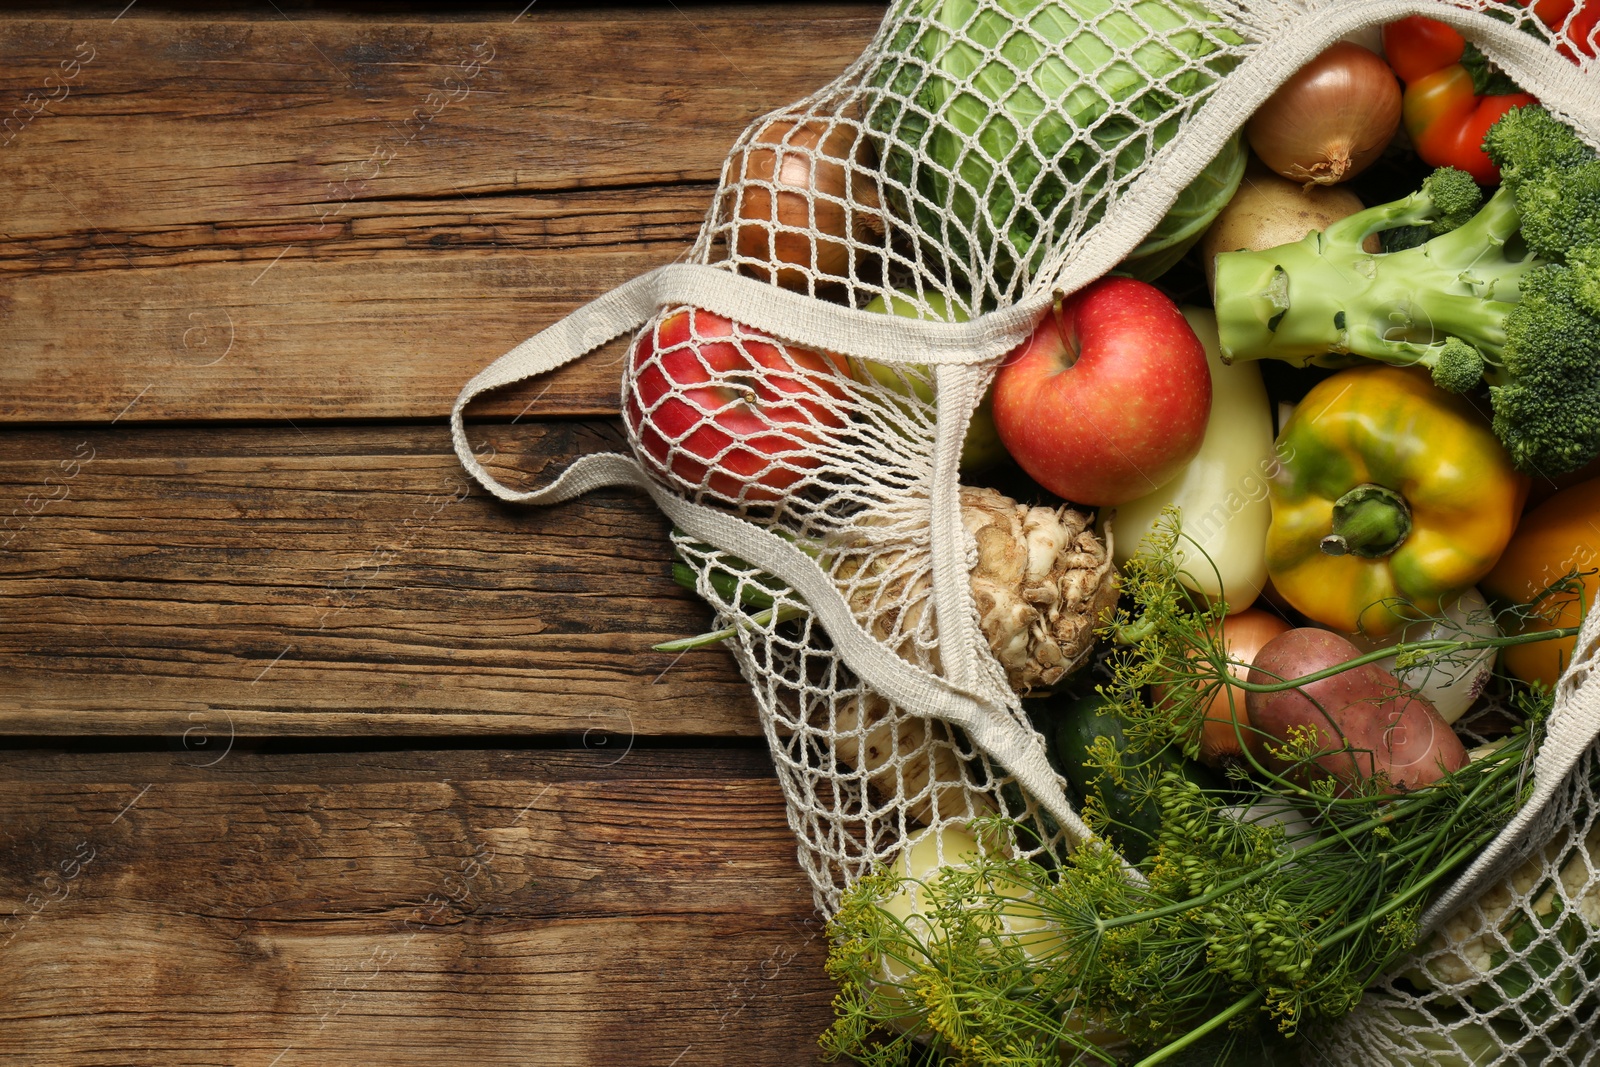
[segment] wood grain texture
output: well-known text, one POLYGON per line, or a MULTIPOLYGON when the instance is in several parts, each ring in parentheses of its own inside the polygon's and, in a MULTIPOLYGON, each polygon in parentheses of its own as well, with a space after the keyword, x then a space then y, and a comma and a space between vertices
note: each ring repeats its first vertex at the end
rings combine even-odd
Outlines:
POLYGON ((825 940, 797 866, 777 786, 760 752, 636 751, 619 760, 593 753, 343 753, 272 755, 236 751, 203 768, 181 753, 0 753, 0 1060, 72 1067, 95 1065, 370 1065, 507 1064, 788 1065, 817 1062, 815 1038, 829 1022, 831 989, 821 970, 825 940))
MULTIPOLYGON (((831 1019, 824 941, 747 688, 723 649, 672 658, 648 646, 706 628, 709 610, 669 580, 665 522, 641 495, 606 491, 549 510, 505 507, 468 483, 440 421, 464 381, 513 344, 611 287, 682 254, 698 229, 728 145, 750 119, 818 88, 853 60, 881 20, 883 3, 537 5, 490 9, 330 10, 299 0, 231 9, 119 3, 0 12, 0 437, 0 739, 0 816, 0 1062, 70 1066, 792 1065, 818 1062, 815 1040, 831 1019)), ((620 342, 568 370, 475 404, 472 441, 505 482, 540 484, 577 455, 616 448, 620 342)))
MULTIPOLYGON (((273 418, 420 417, 445 413, 463 383, 490 360, 585 301, 685 251, 703 217, 729 144, 754 117, 821 87, 858 55, 882 18, 882 3, 638 7, 578 11, 533 5, 522 18, 386 21, 298 12, 277 17, 170 15, 133 8, 126 17, 67 20, 0 12, 0 179, 8 203, 0 246, 0 422, 273 418)), ((483 412, 515 415, 537 396, 534 414, 604 414, 616 411, 616 344, 610 353, 484 403, 483 412)))
MULTIPOLYGON (((715 648, 678 656, 651 651, 652 644, 705 631, 710 610, 670 580, 666 522, 641 493, 604 492, 549 509, 506 506, 468 484, 442 426, 127 429, 125 423, 109 430, 11 431, 0 436, 0 730, 14 734, 566 734, 751 737, 759 733, 753 700, 727 652, 715 648)), ((473 443, 508 483, 545 481, 576 454, 624 448, 619 427, 606 421, 475 425, 473 443)))

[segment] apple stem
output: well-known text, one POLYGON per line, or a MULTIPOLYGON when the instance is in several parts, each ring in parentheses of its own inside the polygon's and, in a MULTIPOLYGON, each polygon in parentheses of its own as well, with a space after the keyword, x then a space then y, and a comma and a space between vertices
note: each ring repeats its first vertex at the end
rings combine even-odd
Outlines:
POLYGON ((1081 340, 1076 331, 1070 328, 1067 320, 1064 299, 1057 293, 1052 308, 1056 330, 1062 342, 1063 355, 1061 359, 1061 368, 1064 370, 1072 368, 1081 358, 1081 340))

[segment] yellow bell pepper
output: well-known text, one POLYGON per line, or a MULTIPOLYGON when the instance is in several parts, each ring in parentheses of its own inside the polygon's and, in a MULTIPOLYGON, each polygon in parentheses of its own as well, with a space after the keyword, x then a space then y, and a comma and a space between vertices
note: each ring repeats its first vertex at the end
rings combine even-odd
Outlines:
POLYGON ((1267 539, 1267 566, 1274 585, 1290 604, 1312 619, 1337 630, 1383 637, 1420 618, 1439 615, 1445 603, 1469 588, 1492 569, 1513 534, 1529 485, 1469 400, 1437 389, 1423 372, 1372 364, 1344 371, 1316 385, 1295 410, 1279 434, 1281 464, 1268 488, 1272 517, 1267 539))

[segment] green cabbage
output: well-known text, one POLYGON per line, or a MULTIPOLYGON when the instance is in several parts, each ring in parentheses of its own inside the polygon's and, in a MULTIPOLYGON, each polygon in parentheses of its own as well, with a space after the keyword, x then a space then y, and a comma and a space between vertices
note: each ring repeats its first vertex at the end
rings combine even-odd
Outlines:
MULTIPOLYGON (((1020 270, 1032 273, 1059 238, 1078 236, 1099 219, 1128 176, 1176 134, 1200 98, 1237 60, 1223 47, 1243 40, 1186 0, 1137 0, 1125 6, 1109 0, 910 0, 873 81, 879 93, 866 118, 878 139, 892 205, 920 234, 940 268, 972 287, 988 276, 991 296, 1004 300, 1020 270)), ((1231 197, 1243 172, 1246 154, 1238 137, 1181 196, 1176 207, 1130 258, 1127 271, 1152 278, 1177 261, 1231 197)))

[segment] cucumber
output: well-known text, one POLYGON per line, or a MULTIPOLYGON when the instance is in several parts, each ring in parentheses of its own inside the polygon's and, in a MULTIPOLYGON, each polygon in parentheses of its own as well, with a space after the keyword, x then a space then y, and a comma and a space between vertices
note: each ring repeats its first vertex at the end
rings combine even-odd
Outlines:
POLYGON ((1142 804, 1131 784, 1152 782, 1169 769, 1210 791, 1220 787, 1211 770, 1168 749, 1153 754, 1131 748, 1122 720, 1103 696, 1093 693, 1064 701, 1056 733, 1056 746, 1063 765, 1063 772, 1079 796, 1098 796, 1112 823, 1103 832, 1131 863, 1141 863, 1151 852, 1160 829, 1160 815, 1152 798, 1144 797, 1142 804), (1110 736, 1130 785, 1115 784, 1089 761, 1089 747, 1101 736, 1110 736))

